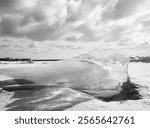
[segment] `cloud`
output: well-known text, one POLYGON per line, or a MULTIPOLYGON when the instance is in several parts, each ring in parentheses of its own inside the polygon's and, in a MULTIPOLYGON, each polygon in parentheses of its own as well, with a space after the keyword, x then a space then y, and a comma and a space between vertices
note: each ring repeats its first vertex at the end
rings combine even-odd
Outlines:
POLYGON ((145 41, 145 42, 141 44, 141 46, 146 48, 149 47, 150 47, 150 42, 145 41))
POLYGON ((67 37, 66 40, 67 41, 71 41, 76 42, 78 40, 76 36, 69 36, 71 37, 67 37))
POLYGON ((111 19, 115 20, 126 17, 131 15, 135 12, 137 7, 138 7, 139 4, 143 2, 143 0, 131 0, 133 1, 125 0, 117 0, 116 4, 109 9, 107 9, 103 15, 103 18, 106 19, 111 19))
POLYGON ((15 17, 9 16, 7 16, 1 20, 0 25, 0 34, 6 36, 4 35, 8 36, 6 35, 10 36, 13 36, 14 34, 14 37, 17 30, 17 23, 15 17))
POLYGON ((79 27, 75 30, 80 32, 83 33, 83 37, 82 35, 78 40, 83 41, 95 41, 99 38, 98 37, 96 33, 97 31, 96 30, 92 30, 92 29, 88 27, 88 24, 83 24, 79 26, 77 26, 79 27))
POLYGON ((4 44, 0 45, 0 47, 7 48, 11 46, 11 44, 4 44))
POLYGON ((67 14, 68 12, 67 19, 69 21, 75 21, 79 19, 80 17, 81 19, 81 15, 80 16, 79 13, 81 14, 82 13, 82 0, 68 0, 67 7, 67 14))
POLYGON ((143 27, 150 27, 150 18, 149 20, 143 21, 143 27))
POLYGON ((132 42, 149 41, 149 34, 146 32, 150 30, 150 20, 148 15, 150 2, 147 0, 93 0, 4 0, 0 0, 0 37, 26 38, 33 41, 41 41, 50 40, 57 41, 80 42, 104 42, 110 44, 113 42, 119 45, 119 42, 123 44, 122 42, 129 44, 130 40, 132 42))
POLYGON ((24 12, 24 15, 20 21, 19 25, 22 26, 26 25, 32 22, 33 21, 37 22, 41 22, 46 19, 46 15, 42 9, 40 8, 34 8, 28 11, 24 12))
POLYGON ((34 42, 31 43, 27 46, 30 48, 38 48, 38 43, 34 42))
POLYGON ((121 40, 123 36, 122 36, 126 30, 126 27, 122 26, 115 26, 115 27, 111 29, 111 31, 107 33, 106 38, 105 42, 106 40, 107 42, 110 41, 116 41, 117 42, 121 40))
POLYGON ((17 11, 21 11, 22 10, 31 8, 35 6, 39 0, 24 0, 26 1, 22 0, 0 0, 0 14, 7 13, 9 14, 10 13, 17 11))
POLYGON ((149 33, 150 31, 150 19, 147 19, 142 21, 141 22, 143 28, 142 29, 143 34, 144 33, 149 33))
POLYGON ((9 11, 14 9, 17 5, 16 3, 18 3, 17 0, 0 0, 0 9, 2 12, 7 11, 8 8, 9 10, 9 11))
MULTIPOLYGON (((0 35, 3 36, 22 37, 26 37, 30 39, 35 40, 41 41, 50 39, 51 40, 56 40, 61 39, 61 37, 65 34, 69 32, 72 32, 78 30, 74 26, 75 23, 81 21, 86 22, 86 21, 89 17, 88 13, 87 15, 87 11, 88 11, 92 13, 92 11, 97 4, 100 3, 98 0, 94 0, 93 2, 88 2, 85 0, 50 0, 52 1, 47 0, 43 1, 37 0, 33 0, 33 2, 28 1, 28 3, 23 1, 24 0, 11 0, 13 1, 8 0, 7 2, 2 4, 5 8, 9 8, 14 11, 10 11, 9 16, 7 11, 6 15, 5 13, 5 9, 3 9, 3 16, 1 17, 0 24, 0 35), (17 6, 21 6, 23 8, 17 8, 17 6)), ((88 28, 86 30, 82 30, 82 32, 86 32, 83 34, 86 36, 85 39, 88 38, 88 33, 90 34, 94 33, 91 31, 90 33, 90 28, 86 27, 88 28)))
MULTIPOLYGON (((53 8, 51 10, 51 6, 54 5, 55 2, 50 2, 46 0, 46 2, 42 3, 39 1, 38 5, 34 5, 34 3, 35 1, 37 4, 38 0, 33 0, 34 2, 31 2, 27 0, 30 3, 27 3, 21 0, 22 1, 14 0, 12 1, 8 0, 7 2, 2 4, 1 6, 9 8, 15 11, 15 7, 12 5, 22 5, 23 9, 19 9, 21 10, 15 12, 12 14, 10 10, 9 14, 9 16, 7 11, 7 14, 3 8, 3 15, 0 16, 0 35, 3 36, 23 37, 26 37, 30 39, 36 40, 40 40, 55 39, 53 38, 58 36, 57 35, 56 31, 58 31, 59 34, 60 29, 58 29, 62 26, 58 23, 63 22, 64 19, 62 19, 64 14, 62 14, 60 15, 61 8, 58 8, 56 12, 54 11, 57 9, 53 8), (27 9, 25 9, 26 6, 27 9), (46 4, 49 3, 48 5, 46 4), (55 34, 56 32, 56 36, 55 34)), ((59 2, 57 1, 61 2, 59 0, 56 1, 59 2)))

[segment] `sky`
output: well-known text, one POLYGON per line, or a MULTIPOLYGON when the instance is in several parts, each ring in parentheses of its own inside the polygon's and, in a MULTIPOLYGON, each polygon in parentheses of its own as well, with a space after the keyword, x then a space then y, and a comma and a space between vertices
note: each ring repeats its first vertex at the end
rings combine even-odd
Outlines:
POLYGON ((67 58, 91 51, 97 49, 124 49, 130 51, 134 54, 138 53, 142 55, 145 54, 150 54, 150 0, 0 0, 0 57, 13 57, 50 58, 67 58))

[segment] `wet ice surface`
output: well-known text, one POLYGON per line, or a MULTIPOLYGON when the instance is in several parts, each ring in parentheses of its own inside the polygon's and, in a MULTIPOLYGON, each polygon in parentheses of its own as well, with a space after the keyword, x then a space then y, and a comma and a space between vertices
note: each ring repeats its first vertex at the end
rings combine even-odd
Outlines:
MULTIPOLYGON (((120 90, 112 89, 108 89, 109 86, 102 86, 98 87, 99 83, 103 83, 101 78, 99 82, 96 78, 100 75, 104 77, 107 76, 107 71, 105 75, 99 72, 95 66, 90 67, 84 64, 76 63, 76 68, 72 68, 70 73, 64 69, 61 73, 58 67, 57 73, 53 73, 56 69, 47 68, 52 72, 47 74, 45 70, 45 74, 42 79, 45 78, 44 88, 35 89, 31 82, 34 78, 37 82, 41 82, 40 77, 36 78, 36 75, 30 77, 31 74, 26 74, 27 68, 21 68, 17 71, 15 75, 21 77, 26 75, 32 79, 27 81, 31 84, 31 88, 26 90, 21 89, 10 92, 0 89, 0 110, 13 110, 11 111, 19 110, 29 110, 33 111, 40 110, 40 111, 45 110, 51 111, 52 110, 63 110, 72 111, 76 110, 80 111, 91 110, 150 110, 150 80, 150 64, 138 63, 130 63, 129 68, 129 73, 131 81, 135 83, 137 87, 135 88, 141 96, 141 98, 135 98, 135 99, 131 97, 127 98, 121 96, 126 96, 123 94, 119 94, 120 90), (58 84, 57 85, 49 87, 45 84, 49 82, 58 84), (103 98, 108 96, 111 100, 104 100, 103 98), (86 83, 90 83, 88 88, 88 90, 86 86, 83 86, 86 83), (88 74, 88 80, 87 78, 87 72, 89 73, 92 67, 93 71, 88 74), (111 99, 111 95, 119 96, 111 99), (52 78, 47 81, 48 75, 52 78), (70 74, 65 77, 63 73, 70 74), (80 66, 80 71, 75 72, 80 66), (92 82, 96 85, 93 89, 92 82), (97 91, 97 88, 100 88, 101 91, 97 91), (76 78, 76 82, 72 82, 75 80, 72 78, 76 78), (18 75, 20 71, 23 73, 18 75), (70 88, 70 86, 71 85, 74 87, 70 88), (79 89, 75 86, 78 85, 79 89), (57 78, 56 81, 55 82, 55 78, 57 78), (107 90, 104 88, 107 87, 107 90), (59 80, 58 75, 59 73, 59 80)), ((0 70, 2 72, 10 75, 7 76, 1 73, 0 79, 7 80, 7 79, 11 80, 14 79, 10 76, 14 74, 14 70, 10 70, 4 69, 6 70, 0 70)), ((30 70, 33 70, 40 74, 41 73, 40 69, 37 69, 37 66, 32 66, 32 69, 30 66, 30 70)), ((111 83, 113 88, 116 88, 112 81, 105 84, 109 84, 111 83)), ((4 83, 1 82, 1 86, 4 86, 4 83)), ((12 84, 16 86, 17 82, 12 84)), ((7 82, 7 85, 11 82, 7 82)), ((22 82, 28 82, 26 81, 21 81, 22 82)), ((69 68, 68 66, 64 68, 69 68)), ((130 95, 133 96, 135 95, 130 95)))

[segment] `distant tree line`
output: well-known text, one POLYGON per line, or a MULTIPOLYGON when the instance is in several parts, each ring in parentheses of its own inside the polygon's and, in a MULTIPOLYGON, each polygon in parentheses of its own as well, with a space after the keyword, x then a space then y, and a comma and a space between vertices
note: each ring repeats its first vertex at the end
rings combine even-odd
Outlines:
POLYGON ((131 57, 130 62, 139 62, 150 63, 150 57, 149 56, 145 57, 141 56, 137 56, 135 57, 131 57))
POLYGON ((25 61, 32 62, 32 59, 30 58, 13 58, 8 57, 4 58, 0 58, 0 61, 25 61))
MULTIPOLYGON (((58 61, 62 59, 48 59, 40 60, 36 59, 38 60, 33 60, 30 58, 13 58, 7 57, 5 58, 0 58, 0 61, 25 61, 31 63, 33 63, 33 61, 58 61)), ((139 62, 150 63, 150 56, 145 57, 141 56, 138 56, 134 57, 130 57, 130 62, 139 62)))

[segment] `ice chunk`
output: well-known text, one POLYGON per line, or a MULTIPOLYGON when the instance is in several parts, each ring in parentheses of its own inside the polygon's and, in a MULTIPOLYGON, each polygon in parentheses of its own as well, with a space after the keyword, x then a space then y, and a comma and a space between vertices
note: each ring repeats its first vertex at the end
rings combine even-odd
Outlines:
POLYGON ((78 87, 78 88, 82 89, 88 93, 91 93, 95 95, 102 96, 106 95, 104 94, 109 92, 110 94, 110 96, 116 93, 116 94, 120 92, 122 83, 127 82, 128 72, 129 56, 119 52, 109 51, 95 51, 87 54, 81 55, 77 57, 73 58, 76 60, 79 60, 84 63, 86 63, 90 65, 90 69, 89 67, 86 72, 84 72, 81 78, 77 81, 75 83, 78 87))

